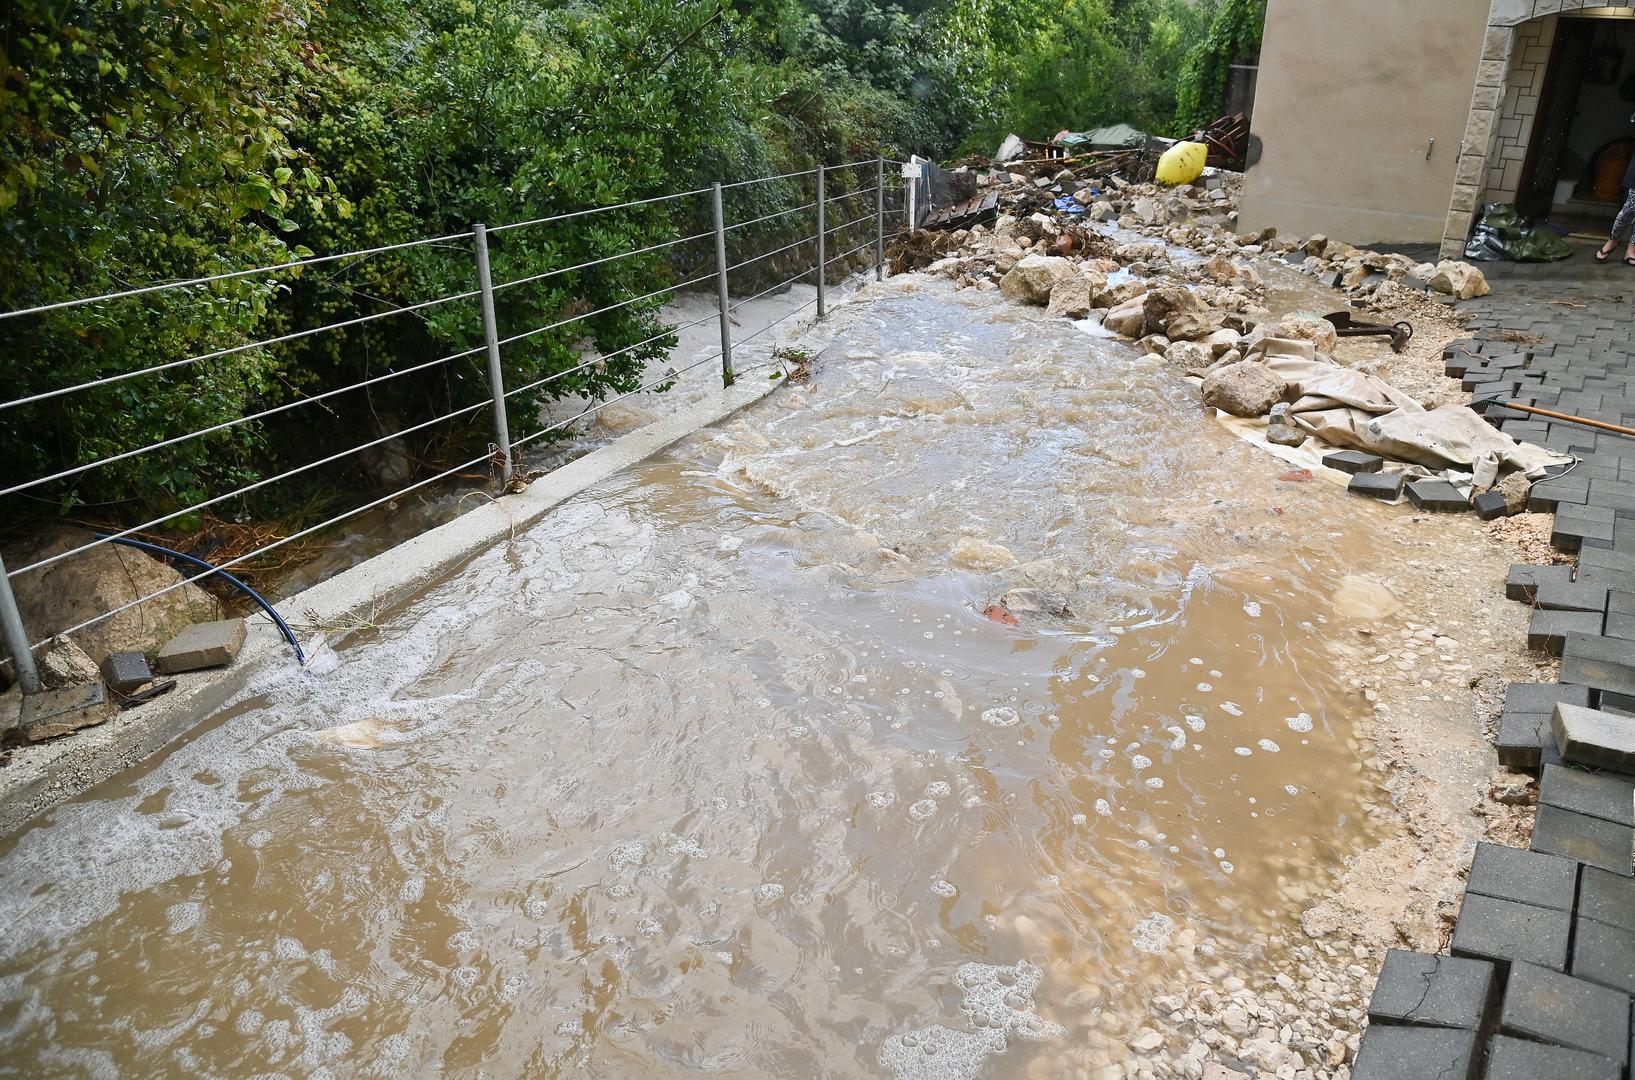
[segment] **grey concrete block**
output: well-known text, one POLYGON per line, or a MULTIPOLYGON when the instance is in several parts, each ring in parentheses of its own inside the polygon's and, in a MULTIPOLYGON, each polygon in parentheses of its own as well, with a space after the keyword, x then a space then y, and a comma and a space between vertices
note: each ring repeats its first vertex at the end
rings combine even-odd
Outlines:
POLYGON ((1565 565, 1551 565, 1515 564, 1510 567, 1506 583, 1506 595, 1509 599, 1531 604, 1534 600, 1537 588, 1546 582, 1570 583, 1573 578, 1572 567, 1565 565))
POLYGON ((1562 758, 1571 763, 1613 770, 1624 773, 1635 773, 1635 717, 1622 716, 1611 712, 1558 703, 1552 715, 1552 734, 1562 758))
POLYGON ((111 699, 104 684, 95 681, 23 696, 17 725, 4 732, 6 741, 14 743, 36 743, 103 723, 117 713, 117 707, 111 699))
POLYGON ((1603 621, 1603 613, 1596 611, 1536 610, 1529 621, 1527 640, 1529 648, 1546 652, 1554 656, 1561 656, 1567 636, 1571 634, 1599 635, 1603 621))
POLYGON ((1573 861, 1551 855, 1479 841, 1476 848, 1466 885, 1467 891, 1506 900, 1566 911, 1573 910, 1579 868, 1573 861))
POLYGON ((1589 634, 1569 633, 1563 642, 1561 682, 1626 695, 1635 695, 1635 642, 1589 634))
POLYGON ((1447 513, 1463 513, 1471 507, 1467 499, 1455 486, 1443 480, 1425 479, 1408 483, 1406 489, 1410 503, 1417 508, 1428 512, 1447 513))
POLYGON ((1414 1024, 1432 1026, 1476 1028, 1481 1025, 1493 1000, 1496 972, 1493 964, 1484 961, 1391 949, 1387 955, 1370 1001, 1368 1013, 1370 1021, 1377 1024, 1414 1024))
POLYGON ((1570 970, 1573 976, 1630 993, 1635 992, 1635 934, 1630 931, 1592 920, 1581 918, 1576 921, 1570 970))
POLYGON ((1520 683, 1514 682, 1507 685, 1505 693, 1505 708, 1523 712, 1540 712, 1549 714, 1558 702, 1587 707, 1590 703, 1590 692, 1587 687, 1557 683, 1520 683))
POLYGON ((1498 1034, 1491 1043, 1486 1080, 1619 1080, 1622 1074, 1618 1064, 1607 1058, 1584 1051, 1534 1042, 1498 1034))
POLYGON ((1484 521, 1490 521, 1506 516, 1508 512, 1508 502, 1503 495, 1492 491, 1479 494, 1472 502, 1479 518, 1484 521))
POLYGON ((1540 766, 1544 747, 1553 743, 1550 715, 1546 713, 1521 712, 1507 709, 1500 716, 1496 745, 1498 760, 1501 765, 1514 769, 1537 770, 1540 766))
POLYGON ((1488 897, 1467 891, 1449 948, 1457 956, 1503 962, 1522 961, 1560 970, 1567 967, 1572 918, 1570 912, 1488 897))
POLYGON ((152 680, 153 674, 145 655, 135 652, 117 652, 108 654, 101 665, 102 675, 109 688, 117 693, 126 694, 133 692, 152 680))
POLYGON ((1606 610, 1608 599, 1608 590, 1605 585, 1583 582, 1548 582, 1540 584, 1535 594, 1534 603, 1541 609, 1601 613, 1606 610))
POLYGON ((1365 1030, 1351 1074, 1352 1080, 1471 1080, 1476 1074, 1477 1034, 1467 1029, 1381 1025, 1365 1030))
POLYGON ((1542 770, 1539 799, 1542 803, 1635 828, 1635 784, 1608 774, 1598 774, 1552 765, 1545 765, 1542 770))
POLYGON ((174 637, 159 650, 156 667, 160 673, 171 674, 222 666, 231 663, 242 647, 246 636, 246 627, 243 619, 234 618, 191 626, 174 637))
POLYGON ((1616 990, 1523 962, 1511 967, 1500 1016, 1502 1033, 1582 1050, 1606 1057, 1622 1068, 1629 1054, 1630 1002, 1628 995, 1616 990))
POLYGON ((1593 866, 1581 866, 1577 913, 1580 919, 1588 919, 1635 932, 1635 879, 1618 875, 1593 866))
POLYGON ((1359 451, 1347 450, 1324 455, 1322 462, 1324 466, 1350 474, 1378 472, 1385 460, 1379 455, 1359 451))
POLYGON ((1404 486, 1404 476, 1399 473, 1359 473, 1354 475, 1348 485, 1348 492, 1386 501, 1393 501, 1400 497, 1404 486))
POLYGON ((1635 829, 1542 803, 1538 807, 1531 844, 1532 849, 1573 859, 1628 877, 1635 876, 1635 869, 1632 865, 1632 849, 1635 845, 1635 829))

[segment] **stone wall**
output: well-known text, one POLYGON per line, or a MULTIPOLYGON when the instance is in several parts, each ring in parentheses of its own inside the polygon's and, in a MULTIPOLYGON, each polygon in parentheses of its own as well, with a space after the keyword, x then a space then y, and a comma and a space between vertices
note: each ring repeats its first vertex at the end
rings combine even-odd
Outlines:
POLYGON ((1509 72, 1489 148, 1484 202, 1513 202, 1518 192, 1521 172, 1528 152, 1558 22, 1554 15, 1521 25, 1516 31, 1509 72))

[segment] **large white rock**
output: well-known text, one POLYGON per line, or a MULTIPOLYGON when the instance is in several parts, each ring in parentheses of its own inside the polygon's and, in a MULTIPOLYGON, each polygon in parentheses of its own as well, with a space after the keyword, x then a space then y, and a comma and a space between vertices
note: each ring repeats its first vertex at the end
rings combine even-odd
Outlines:
POLYGON ((1133 340, 1145 336, 1147 323, 1147 313, 1141 296, 1137 296, 1110 310, 1102 324, 1106 329, 1133 340))
POLYGON ((1461 261, 1448 260, 1439 263, 1429 282, 1431 289, 1462 300, 1466 300, 1488 295, 1492 291, 1482 271, 1461 261))
POLYGON ((1238 417, 1252 418, 1264 415, 1283 398, 1287 390, 1287 383, 1264 365, 1253 361, 1242 361, 1213 370, 1205 379, 1202 390, 1205 404, 1238 417))
POLYGON ((1056 283, 1074 275, 1076 268, 1070 260, 1061 257, 1030 254, 1021 259, 1001 280, 1000 287, 1003 294, 1011 299, 1042 306, 1048 304, 1052 290, 1056 283))

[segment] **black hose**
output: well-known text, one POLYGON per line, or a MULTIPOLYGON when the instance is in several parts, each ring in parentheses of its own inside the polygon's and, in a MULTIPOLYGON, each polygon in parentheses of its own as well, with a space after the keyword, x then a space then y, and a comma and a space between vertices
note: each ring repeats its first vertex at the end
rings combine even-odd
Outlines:
POLYGON ((270 603, 239 578, 197 557, 154 544, 125 537, 114 538, 99 533, 96 538, 128 546, 165 558, 177 560, 200 569, 210 571, 248 595, 274 622, 293 650, 300 664, 305 667, 306 660, 303 651, 292 630, 270 603))

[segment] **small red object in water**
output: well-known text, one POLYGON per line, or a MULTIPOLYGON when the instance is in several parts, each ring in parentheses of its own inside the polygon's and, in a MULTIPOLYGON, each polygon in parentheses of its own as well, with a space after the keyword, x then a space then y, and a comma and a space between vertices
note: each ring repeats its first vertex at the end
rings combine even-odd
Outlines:
POLYGON ((1283 516, 1285 512, 1282 507, 1273 507, 1272 510, 1275 514, 1279 516, 1283 516))
POLYGON ((1019 619, 1001 604, 994 604, 986 608, 983 614, 991 620, 1012 627, 1020 627, 1019 619))
POLYGON ((1313 479, 1314 475, 1311 470, 1302 468, 1288 472, 1278 477, 1279 481, 1283 482, 1300 483, 1307 482, 1313 479))

